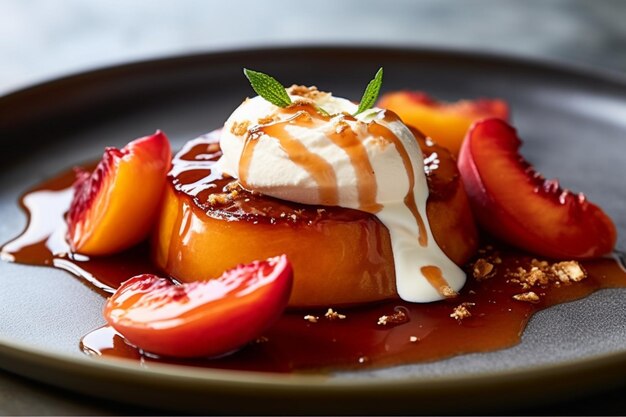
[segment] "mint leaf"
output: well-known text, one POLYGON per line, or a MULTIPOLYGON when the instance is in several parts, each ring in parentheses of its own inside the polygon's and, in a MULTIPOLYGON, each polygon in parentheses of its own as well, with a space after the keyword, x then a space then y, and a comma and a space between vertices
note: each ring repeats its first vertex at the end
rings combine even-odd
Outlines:
POLYGON ((283 108, 289 106, 292 102, 283 85, 272 77, 266 74, 244 68, 244 73, 255 92, 269 102, 279 107, 283 108))
POLYGON ((382 83, 383 73, 383 68, 381 67, 377 72, 374 78, 368 84, 364 92, 357 111, 352 115, 355 116, 373 107, 378 97, 382 83))

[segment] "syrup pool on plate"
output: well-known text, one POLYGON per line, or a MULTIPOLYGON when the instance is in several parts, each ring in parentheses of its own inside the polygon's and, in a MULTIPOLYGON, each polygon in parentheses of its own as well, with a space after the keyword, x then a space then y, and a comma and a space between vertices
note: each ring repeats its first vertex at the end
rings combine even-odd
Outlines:
MULTIPOLYGON (((557 304, 582 298, 601 288, 626 287, 626 275, 619 255, 579 262, 588 275, 582 282, 531 288, 540 298, 537 303, 516 300, 514 296, 526 293, 514 277, 518 268, 528 271, 537 261, 534 257, 506 247, 495 246, 478 254, 479 259, 485 260, 494 269, 475 273, 489 275, 485 280, 470 279, 457 298, 429 304, 416 304, 395 300, 352 308, 288 310, 263 336, 232 355, 216 359, 178 360, 150 356, 127 344, 124 339, 109 327, 94 330, 82 339, 81 348, 88 354, 141 360, 144 364, 164 362, 211 368, 280 372, 298 372, 379 367, 431 361, 465 353, 493 351, 517 344, 528 321, 535 312, 557 304)), ((104 297, 131 276, 142 273, 159 273, 158 269, 151 263, 148 245, 142 245, 118 255, 96 258, 71 255, 64 238, 66 228, 64 214, 70 202, 74 171, 68 171, 41 184, 21 197, 20 203, 28 215, 28 225, 22 234, 2 247, 2 258, 15 262, 63 269, 101 290, 104 297)), ((465 269, 470 277, 479 265, 471 261, 465 269)))

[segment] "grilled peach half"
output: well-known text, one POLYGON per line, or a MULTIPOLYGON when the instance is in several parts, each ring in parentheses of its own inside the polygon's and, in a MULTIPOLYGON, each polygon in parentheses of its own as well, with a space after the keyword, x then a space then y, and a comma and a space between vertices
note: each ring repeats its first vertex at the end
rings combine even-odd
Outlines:
POLYGON ((596 205, 590 202, 582 195, 563 190, 555 180, 547 180, 533 169, 531 165, 518 153, 522 143, 513 127, 498 119, 489 119, 475 123, 469 131, 460 154, 459 165, 474 212, 479 223, 483 228, 502 240, 532 253, 552 258, 581 259, 598 257, 612 251, 616 241, 616 229, 610 218, 596 205))
MULTIPOLYGON (((335 306, 358 304, 397 297, 393 257, 388 229, 374 216, 365 212, 337 207, 309 206, 285 201, 249 192, 240 188, 234 179, 223 176, 214 162, 221 156, 216 133, 191 142, 175 157, 164 195, 164 202, 153 239, 155 264, 183 283, 219 276, 223 270, 236 265, 285 253, 293 265, 294 280, 289 307, 335 306)), ((478 239, 467 197, 454 160, 445 149, 428 143, 420 136, 426 162, 430 192, 427 213, 435 240, 456 263, 463 264, 474 254, 478 239)))
POLYGON ((66 218, 68 227, 67 237, 73 252, 89 255, 107 255, 127 249, 145 239, 151 230, 157 215, 171 159, 171 149, 167 137, 158 130, 155 134, 132 141, 121 150, 110 147, 105 150, 103 157, 92 173, 80 171, 74 186, 74 196, 66 218))
POLYGON ((456 157, 459 153, 465 134, 472 123, 478 120, 491 117, 496 117, 507 121, 509 117, 509 109, 507 103, 502 100, 494 99, 461 100, 456 102, 443 102, 437 101, 425 93, 417 91, 399 91, 384 94, 379 101, 377 106, 391 110, 399 115, 404 122, 417 128, 440 145, 446 148, 456 157))

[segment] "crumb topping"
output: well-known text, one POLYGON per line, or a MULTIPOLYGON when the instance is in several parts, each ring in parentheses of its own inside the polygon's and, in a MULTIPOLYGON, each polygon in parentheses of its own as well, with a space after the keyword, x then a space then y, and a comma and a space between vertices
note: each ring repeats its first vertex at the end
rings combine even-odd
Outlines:
POLYGON ((474 264, 472 269, 473 275, 476 280, 481 281, 487 279, 491 277, 495 274, 495 268, 493 264, 489 262, 484 258, 479 258, 474 264))
POLYGON ((346 318, 346 315, 338 313, 331 308, 329 308, 325 314, 325 318, 332 321, 333 320, 338 320, 336 319, 342 320, 346 318))
POLYGON ((456 298, 459 294, 455 290, 448 286, 443 286, 440 291, 441 295, 448 299, 452 298, 456 298))
POLYGON ((317 323, 319 319, 319 317, 312 315, 305 315, 303 319, 311 323, 317 323))
POLYGON ((401 324, 409 321, 408 315, 402 310, 398 308, 393 314, 380 316, 378 319, 377 325, 385 326, 389 324, 401 324))
POLYGON ((534 292, 533 291, 529 291, 524 293, 514 295, 513 298, 518 301, 533 303, 537 303, 540 301, 540 297, 534 292))
POLYGON ((506 271, 507 281, 514 284, 518 284, 524 292, 514 295, 514 299, 519 301, 535 303, 539 302, 541 298, 539 294, 531 289, 536 288, 545 288, 552 285, 557 287, 561 285, 567 285, 584 280, 588 276, 581 265, 576 261, 564 261, 553 263, 544 260, 532 259, 528 268, 518 267, 512 271, 506 271))
POLYGON ((450 317, 456 319, 457 321, 461 321, 472 316, 470 309, 471 307, 475 306, 475 303, 469 302, 463 302, 454 308, 452 314, 451 312, 450 317))
POLYGON ((234 122, 231 127, 230 132, 235 135, 238 136, 242 136, 246 134, 251 123, 250 121, 245 120, 241 122, 234 122))
POLYGON ((314 100, 315 99, 323 95, 327 95, 329 93, 320 92, 316 86, 309 86, 309 87, 301 85, 295 85, 295 84, 288 88, 287 87, 287 92, 292 95, 314 100))

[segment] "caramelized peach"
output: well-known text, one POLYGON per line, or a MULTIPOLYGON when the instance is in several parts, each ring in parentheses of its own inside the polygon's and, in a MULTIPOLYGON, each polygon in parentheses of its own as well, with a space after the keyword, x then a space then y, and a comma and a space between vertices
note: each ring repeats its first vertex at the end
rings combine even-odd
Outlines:
POLYGON ((481 226, 498 238, 513 245, 539 255, 556 258, 591 258, 610 253, 616 241, 616 229, 609 217, 597 206, 588 201, 582 194, 574 194, 561 188, 556 180, 546 180, 531 167, 519 154, 521 142, 513 128, 500 119, 488 119, 474 124, 469 131, 460 153, 459 166, 476 217, 481 226))
POLYGON ((474 121, 489 117, 497 117, 507 121, 509 114, 508 105, 503 100, 493 99, 461 100, 456 102, 448 103, 436 101, 423 92, 413 91, 398 91, 383 95, 379 101, 377 106, 391 110, 399 115, 404 122, 417 128, 440 145, 446 148, 457 157, 467 130, 474 121))
POLYGON ((74 186, 74 196, 67 217, 68 232, 67 237, 73 251, 87 255, 106 255, 121 251, 136 244, 146 238, 153 226, 165 184, 165 178, 170 166, 171 152, 169 141, 163 133, 158 131, 153 135, 141 138, 131 142, 122 149, 106 148, 102 159, 92 173, 80 172, 74 186))
MULTIPOLYGON (((214 162, 222 155, 215 135, 190 142, 175 158, 166 189, 163 206, 154 236, 154 257, 156 264, 173 277, 185 282, 217 277, 223 270, 240 263, 286 253, 294 268, 294 284, 289 303, 290 307, 335 306, 362 303, 397 297, 393 257, 388 229, 374 216, 364 212, 338 207, 309 206, 276 199, 242 190, 234 179, 222 176, 214 162)), ((446 253, 458 264, 466 262, 476 249, 477 234, 467 199, 454 161, 444 149, 422 141, 426 163, 431 194, 427 208, 427 213, 435 239, 446 253)))

